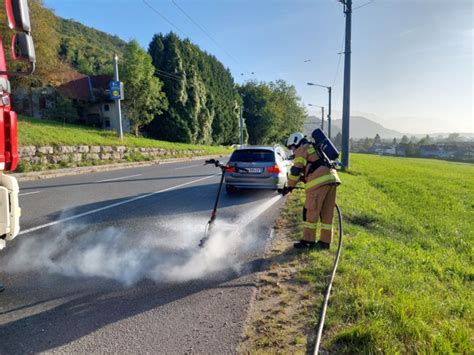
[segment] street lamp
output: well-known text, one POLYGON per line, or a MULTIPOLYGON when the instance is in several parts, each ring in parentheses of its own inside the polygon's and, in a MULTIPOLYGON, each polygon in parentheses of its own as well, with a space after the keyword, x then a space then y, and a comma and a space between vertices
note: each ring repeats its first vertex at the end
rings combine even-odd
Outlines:
POLYGON ((239 138, 240 147, 243 147, 244 145, 244 120, 243 116, 244 106, 244 100, 245 96, 242 92, 241 94, 242 100, 242 104, 240 108, 239 126, 240 134, 240 140, 239 138))
POLYGON ((331 116, 331 103, 332 87, 308 82, 307 85, 312 86, 316 86, 326 88, 328 91, 329 100, 328 107, 328 116, 327 114, 328 122, 328 137, 331 138, 331 121, 332 123, 331 116))
POLYGON ((311 104, 309 102, 308 106, 314 107, 318 107, 321 108, 321 129, 324 130, 324 106, 322 106, 311 104))

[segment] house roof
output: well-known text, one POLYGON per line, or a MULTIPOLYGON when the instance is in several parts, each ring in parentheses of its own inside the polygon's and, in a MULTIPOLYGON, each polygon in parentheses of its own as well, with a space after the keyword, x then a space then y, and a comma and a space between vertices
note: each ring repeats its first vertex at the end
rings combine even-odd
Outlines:
POLYGON ((94 76, 90 76, 91 83, 93 88, 96 89, 101 89, 106 90, 109 88, 109 84, 112 79, 113 78, 108 75, 98 75, 94 76))
POLYGON ((107 75, 90 76, 83 75, 75 80, 72 80, 58 87, 57 89, 60 95, 74 99, 86 101, 94 101, 94 96, 92 90, 94 89, 98 89, 102 91, 107 89, 110 81, 111 77, 107 75))

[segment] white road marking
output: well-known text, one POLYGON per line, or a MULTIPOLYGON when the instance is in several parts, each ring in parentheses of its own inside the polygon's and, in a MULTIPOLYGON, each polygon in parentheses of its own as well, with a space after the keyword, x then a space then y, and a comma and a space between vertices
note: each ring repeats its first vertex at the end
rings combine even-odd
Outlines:
POLYGON ((200 165, 194 165, 182 167, 174 168, 174 170, 179 170, 191 168, 196 167, 200 167, 204 165, 202 164, 198 164, 200 165))
POLYGON ((20 196, 24 196, 28 195, 37 194, 41 192, 42 191, 35 191, 33 192, 22 193, 18 195, 20 196))
POLYGON ((30 233, 35 231, 49 227, 65 222, 76 219, 99 212, 116 207, 139 200, 161 193, 169 191, 201 181, 217 176, 218 175, 211 175, 206 177, 198 179, 185 183, 174 186, 161 190, 153 192, 140 196, 135 197, 119 202, 88 211, 72 216, 61 219, 48 223, 27 229, 23 231, 20 231, 19 235, 30 233))
POLYGON ((121 177, 108 179, 96 181, 99 182, 106 182, 118 180, 121 180, 129 178, 141 176, 143 174, 135 174, 137 175, 133 175, 121 177))

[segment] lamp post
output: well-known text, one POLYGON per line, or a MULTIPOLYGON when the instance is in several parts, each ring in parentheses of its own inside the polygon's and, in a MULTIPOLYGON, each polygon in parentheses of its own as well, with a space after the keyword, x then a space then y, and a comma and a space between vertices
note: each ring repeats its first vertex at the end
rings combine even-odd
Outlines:
POLYGON ((311 104, 309 102, 308 106, 314 107, 318 107, 321 108, 321 129, 324 130, 324 106, 322 106, 311 104))
POLYGON ((328 122, 328 137, 331 138, 331 121, 332 123, 331 116, 331 105, 332 87, 330 86, 326 86, 309 82, 308 81, 307 85, 312 86, 316 86, 326 88, 328 91, 329 100, 328 105, 328 116, 327 114, 328 122))

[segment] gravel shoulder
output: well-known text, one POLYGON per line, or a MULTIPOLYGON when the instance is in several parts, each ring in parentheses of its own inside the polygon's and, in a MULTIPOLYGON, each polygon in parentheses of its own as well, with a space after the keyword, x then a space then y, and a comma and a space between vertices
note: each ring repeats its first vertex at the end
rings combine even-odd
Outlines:
POLYGON ((314 341, 315 333, 314 305, 319 298, 312 285, 309 275, 305 275, 303 271, 309 267, 311 261, 309 254, 295 251, 292 246, 294 239, 293 233, 299 221, 289 210, 295 203, 296 196, 289 196, 284 209, 280 216, 276 221, 274 237, 266 252, 262 269, 257 276, 255 296, 244 329, 243 339, 237 353, 244 354, 253 353, 303 354, 308 352, 314 341))

